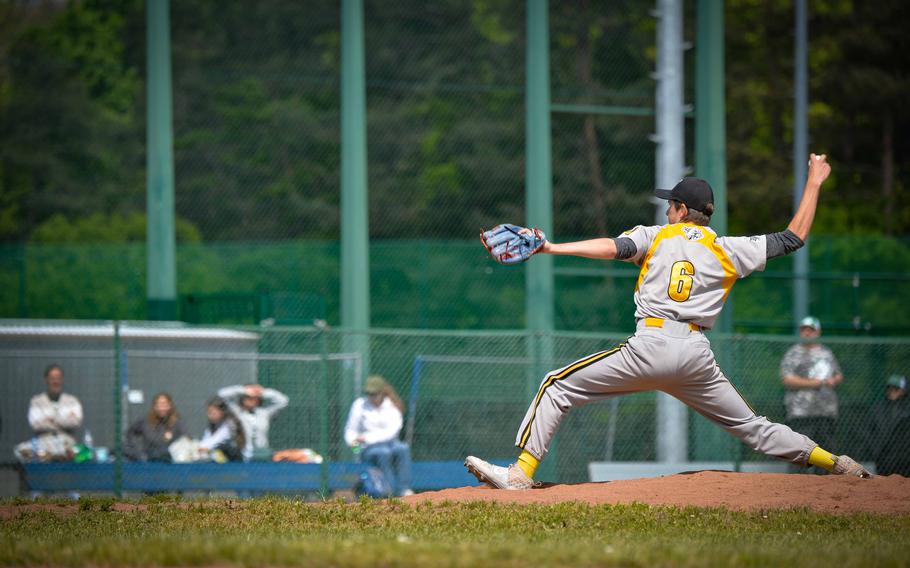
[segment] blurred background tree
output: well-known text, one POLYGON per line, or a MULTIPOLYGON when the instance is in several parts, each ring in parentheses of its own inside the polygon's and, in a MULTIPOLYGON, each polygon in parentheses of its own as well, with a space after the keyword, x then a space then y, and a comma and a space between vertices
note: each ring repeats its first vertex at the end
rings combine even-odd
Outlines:
MULTIPOLYGON (((374 325, 483 328, 522 326, 523 281, 490 266, 473 240, 479 226, 524 221, 525 151, 525 0, 409 0, 365 5, 368 164, 374 325)), ((330 323, 337 315, 340 161, 340 2, 198 0, 171 3, 171 23, 179 295, 302 291, 323 296, 330 323)), ((0 264, 0 314, 42 317, 145 317, 145 3, 141 0, 0 2, 0 264)), ((895 273, 905 273, 910 217, 908 117, 908 3, 814 0, 810 5, 810 149, 828 153, 834 166, 813 231, 812 270, 842 275, 813 283, 813 311, 837 304, 847 311, 836 316, 844 329, 861 329, 870 313, 889 314, 895 273), (862 295, 851 283, 852 271, 876 271, 880 278, 863 281, 862 295), (864 240, 823 239, 825 235, 870 237, 864 240)), ((638 223, 653 223, 654 145, 654 1, 550 2, 554 234, 557 239, 618 233, 638 223), (624 111, 611 114, 572 113, 566 105, 598 105, 624 111)), ((785 228, 792 212, 793 8, 789 0, 726 2, 727 153, 731 234, 763 233, 785 228)), ((632 320, 627 274, 570 274, 557 274, 559 329, 618 329, 632 320)), ((789 292, 780 280, 747 285, 780 296, 771 308, 762 293, 734 294, 735 318, 789 323, 789 292)), ((685 40, 695 41, 695 2, 685 2, 685 40)), ((686 101, 694 101, 694 52, 686 55, 686 101)), ((591 263, 559 258, 558 269, 590 271, 591 263)), ((789 258, 769 265, 768 279, 787 276, 789 258)), ((693 123, 687 122, 688 164, 694 163, 693 123)), ((891 314, 876 325, 909 326, 891 314)))
MULTIPOLYGON (((207 241, 338 237, 339 9, 334 1, 305 7, 289 0, 225 2, 172 3, 177 210, 207 241)), ((396 238, 472 234, 479 225, 520 216, 523 185, 523 2, 452 1, 367 5, 369 144, 372 236, 396 238)), ((54 214, 73 219, 140 212, 144 209, 144 4, 138 0, 89 0, 78 2, 3 3, 0 19, 0 239, 25 241, 54 214)), ((830 153, 836 171, 819 217, 819 232, 905 235, 910 229, 907 126, 907 3, 897 1, 870 3, 829 0, 810 4, 811 148, 830 153)), ((784 225, 790 213, 793 21, 791 3, 732 0, 726 8, 729 184, 731 232, 759 232, 784 225)), ((628 224, 629 210, 640 209, 650 218, 645 192, 653 183, 652 167, 642 167, 641 152, 653 152, 641 130, 654 128, 650 118, 639 125, 588 114, 554 117, 554 171, 558 234, 614 233, 628 224)), ((653 3, 629 0, 606 12, 597 2, 555 3, 551 9, 553 99, 555 103, 652 105, 654 20, 647 14, 653 3)), ((687 36, 694 37, 694 8, 688 6, 687 36)))

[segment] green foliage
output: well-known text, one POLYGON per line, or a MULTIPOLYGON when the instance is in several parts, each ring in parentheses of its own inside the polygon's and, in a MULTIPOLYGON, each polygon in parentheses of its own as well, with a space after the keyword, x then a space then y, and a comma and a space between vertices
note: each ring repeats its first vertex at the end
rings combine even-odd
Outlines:
MULTIPOLYGON (((908 16, 908 4, 900 2, 871 3, 831 0, 811 3, 809 14, 809 111, 810 151, 828 153, 834 170, 821 198, 816 229, 827 234, 906 234, 910 229, 910 200, 907 164, 910 146, 894 133, 906 128, 910 117, 898 93, 908 93, 907 62, 901 55, 907 42, 903 28, 908 16)), ((792 179, 793 5, 789 2, 759 2, 739 0, 726 3, 728 144, 730 227, 733 233, 756 233, 786 226, 792 211, 792 179)))
MULTIPOLYGON (((326 3, 305 7, 294 1, 229 3, 204 0, 171 4, 177 211, 208 240, 338 238, 340 123, 338 5, 326 3)), ((474 232, 478 226, 523 218, 524 164, 524 3, 517 1, 442 2, 367 6, 368 153, 372 236, 378 238, 435 238, 474 232)), ((0 69, 0 240, 23 240, 55 214, 72 219, 141 211, 144 207, 143 3, 132 0, 88 0, 43 6, 3 4, 0 69)), ((819 231, 843 234, 904 234, 910 226, 906 140, 899 136, 910 120, 900 97, 907 91, 903 2, 861 3, 829 0, 812 4, 810 56, 812 148, 830 153, 835 168, 819 212, 819 231)), ((735 234, 763 232, 785 226, 790 214, 792 99, 792 4, 741 0, 726 4, 730 227, 735 234)), ((582 116, 558 112, 552 114, 555 234, 613 234, 652 217, 648 195, 653 184, 653 116, 582 116)), ((652 109, 655 25, 649 2, 627 0, 607 6, 592 1, 550 5, 552 102, 652 109)), ((695 10, 687 11, 686 30, 694 29, 695 10)))
MULTIPOLYGON (((0 317, 144 318, 145 276, 144 220, 141 216, 113 217, 70 221, 55 216, 42 226, 29 245, 0 247, 0 284, 8 293, 0 296, 0 317)), ((375 241, 371 248, 371 320, 374 327, 456 329, 516 329, 524 327, 524 267, 504 267, 492 262, 476 241, 375 241)), ((322 298, 328 323, 335 326, 339 320, 339 243, 331 241, 199 243, 190 225, 178 222, 180 242, 177 248, 178 295, 291 293, 322 298)), ((828 333, 892 335, 910 331, 910 313, 901 308, 902 297, 893 291, 906 284, 905 267, 910 265, 910 243, 900 239, 870 236, 845 238, 815 237, 811 240, 812 293, 811 311, 822 319, 828 333)), ((586 331, 631 331, 634 321, 632 295, 637 273, 633 266, 559 257, 556 261, 556 329, 586 331)), ((756 273, 735 285, 730 305, 738 331, 792 333, 791 258, 771 260, 765 272, 756 273)), ((227 319, 219 323, 252 323, 227 319)))
POLYGON ((910 526, 909 518, 866 515, 834 516, 801 510, 736 513, 720 509, 657 507, 638 504, 593 506, 577 503, 520 506, 478 502, 407 505, 398 501, 308 504, 300 501, 268 498, 243 501, 205 501, 174 503, 125 504, 113 511, 85 510, 74 516, 47 511, 19 509, 0 534, 0 560, 6 565, 197 565, 226 564, 245 566, 308 564, 346 566, 377 565, 526 566, 529 558, 541 566, 642 565, 703 566, 726 565, 829 566, 832 556, 843 566, 900 564, 910 551, 905 535, 910 526))
MULTIPOLYGON (((111 242, 115 243, 132 242, 144 242, 146 238, 146 216, 141 213, 133 213, 125 215, 116 213, 109 215, 95 213, 85 218, 70 220, 60 214, 55 214, 36 227, 31 236, 31 241, 38 243, 94 243, 111 242)), ((202 239, 197 228, 186 220, 178 218, 174 221, 177 242, 198 242, 202 239)))
MULTIPOLYGON (((375 325, 478 328, 523 326, 523 282, 516 272, 487 264, 478 249, 451 245, 501 221, 524 221, 524 141, 525 15, 523 1, 367 4, 365 18, 370 209, 370 236, 377 241, 372 275, 375 325)), ((205 0, 171 3, 177 228, 180 242, 237 243, 184 247, 178 257, 179 293, 298 291, 324 296, 330 322, 337 314, 340 160, 340 30, 337 4, 205 0), (247 245, 255 240, 286 240, 286 245, 247 245)), ((66 3, 0 3, 0 231, 0 241, 50 244, 142 242, 145 203, 144 4, 135 0, 86 0, 66 3)), ((910 118, 900 97, 908 91, 905 54, 907 2, 865 3, 829 0, 812 3, 810 14, 810 124, 813 148, 830 154, 835 170, 822 195, 814 234, 862 236, 906 234, 910 228, 906 132, 910 118)), ((785 227, 791 215, 792 63, 792 2, 735 0, 725 4, 730 232, 763 233, 785 227)), ((555 239, 618 233, 632 225, 652 222, 654 117, 552 113, 555 239)), ((652 108, 655 24, 649 1, 627 0, 607 4, 585 1, 550 4, 552 101, 556 104, 609 105, 640 111, 652 108)), ((60 247, 12 250, 0 260, 0 282, 9 293, 0 298, 2 315, 137 317, 144 314, 144 251, 139 247, 88 249, 60 247), (68 301, 49 297, 57 291, 67 291, 68 301)), ((631 322, 630 274, 586 275, 559 273, 558 327, 620 330, 631 322)), ((863 281, 858 290, 842 275, 813 281, 820 289, 813 311, 828 310, 843 328, 907 329, 889 280, 863 281)), ((906 272, 906 243, 884 240, 845 242, 812 257, 831 271, 906 272)), ((754 276, 733 294, 734 309, 746 332, 759 320, 788 322, 789 288, 754 276)), ((558 267, 587 270, 601 265, 560 260, 558 267)), ((694 9, 686 12, 688 36, 694 28, 694 9)), ((790 270, 786 260, 774 264, 778 273, 790 270)))
POLYGON ((12 19, 23 23, 11 30, 0 56, 0 86, 0 222, 0 239, 23 239, 39 224, 55 214, 77 217, 142 210, 144 191, 142 113, 138 102, 142 87, 135 62, 143 57, 130 35, 130 18, 138 18, 141 13, 138 1, 72 2, 61 8, 7 8, 12 19))

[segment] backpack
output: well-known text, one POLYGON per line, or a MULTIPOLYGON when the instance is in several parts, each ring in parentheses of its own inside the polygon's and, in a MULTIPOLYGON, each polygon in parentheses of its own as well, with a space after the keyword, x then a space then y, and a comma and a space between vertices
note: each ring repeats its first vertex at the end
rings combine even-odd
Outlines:
POLYGON ((392 495, 392 489, 389 482, 380 469, 373 467, 367 467, 360 475, 359 480, 355 486, 355 493, 358 495, 365 495, 375 498, 384 498, 392 495))

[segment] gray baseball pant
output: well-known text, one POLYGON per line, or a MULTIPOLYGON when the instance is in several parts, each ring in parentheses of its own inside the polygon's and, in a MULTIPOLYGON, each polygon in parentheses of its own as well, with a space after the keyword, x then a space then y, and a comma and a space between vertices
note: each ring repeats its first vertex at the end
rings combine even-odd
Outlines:
POLYGON ((516 445, 539 459, 546 457, 550 442, 564 416, 570 409, 615 396, 643 391, 658 390, 673 396, 726 430, 751 448, 777 458, 805 465, 811 452, 817 445, 814 441, 782 424, 772 422, 763 416, 758 416, 724 375, 717 364, 708 340, 702 332, 691 330, 688 323, 665 321, 663 327, 647 327, 641 319, 636 333, 619 347, 590 355, 547 374, 528 410, 517 435, 516 445))

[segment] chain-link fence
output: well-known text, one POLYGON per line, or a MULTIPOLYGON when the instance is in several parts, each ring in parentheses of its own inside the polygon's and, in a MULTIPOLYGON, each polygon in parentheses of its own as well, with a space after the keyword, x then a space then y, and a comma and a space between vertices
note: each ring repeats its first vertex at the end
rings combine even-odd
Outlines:
MULTIPOLYGON (((31 441, 33 433, 27 417, 31 397, 46 390, 41 377, 49 364, 59 364, 64 372, 64 392, 79 398, 84 416, 79 426, 70 430, 73 445, 89 443, 96 449, 91 455, 78 445, 64 459, 82 461, 86 467, 119 466, 121 489, 137 491, 157 489, 240 490, 260 487, 232 469, 199 472, 182 464, 154 464, 154 475, 129 460, 119 460, 135 426, 147 420, 158 392, 170 393, 188 439, 201 440, 209 427, 208 405, 224 386, 258 384, 288 396, 288 405, 273 416, 268 434, 268 453, 245 457, 262 468, 281 449, 302 462, 323 459, 323 465, 304 465, 296 475, 315 480, 309 490, 352 488, 351 472, 344 469, 358 460, 344 442, 343 429, 352 401, 363 393, 364 357, 348 349, 359 338, 368 339, 370 371, 384 376, 405 401, 401 438, 410 444, 416 469, 426 464, 460 470, 459 460, 472 453, 504 462, 515 458, 514 434, 546 371, 620 342, 621 336, 559 333, 546 338, 547 350, 540 350, 541 338, 513 332, 373 331, 366 335, 321 328, 163 326, 148 323, 58 322, 6 320, 0 328, 0 357, 5 395, 0 403, 4 427, 0 437, 0 450, 10 462, 19 443, 31 441)), ((588 464, 656 461, 656 394, 642 393, 576 409, 564 420, 540 479, 565 482, 588 480, 588 464)), ((839 360, 845 379, 837 389, 840 405, 829 448, 872 463, 878 443, 869 430, 876 403, 883 400, 887 376, 907 372, 910 344, 906 339, 863 339, 832 337, 823 340, 839 360)), ((720 363, 752 407, 773 420, 787 422, 780 368, 782 356, 797 340, 790 336, 715 336, 712 340, 720 363)), ((769 458, 751 451, 694 412, 688 412, 688 459, 693 462, 767 462, 769 458)), ((293 472, 278 469, 272 490, 303 491, 293 472)), ((54 478, 59 484, 88 469, 70 469, 54 478)), ((29 463, 35 456, 19 456, 29 463)))

